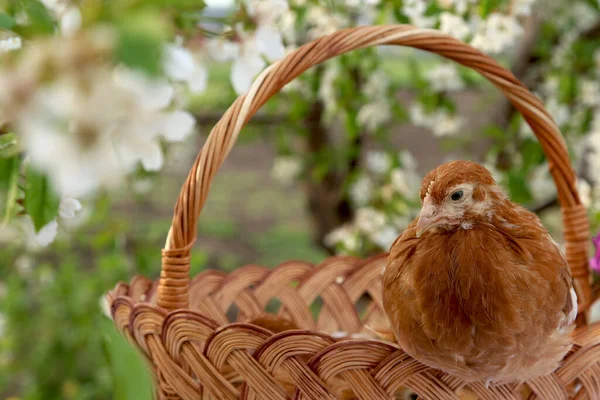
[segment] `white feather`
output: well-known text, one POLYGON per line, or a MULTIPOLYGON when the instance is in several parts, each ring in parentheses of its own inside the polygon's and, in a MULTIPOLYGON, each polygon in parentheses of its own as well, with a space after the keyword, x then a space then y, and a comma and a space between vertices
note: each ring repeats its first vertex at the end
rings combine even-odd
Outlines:
POLYGON ((570 293, 572 304, 573 305, 572 309, 567 316, 567 325, 571 325, 575 320, 578 312, 578 301, 576 293, 573 287, 570 288, 570 293))

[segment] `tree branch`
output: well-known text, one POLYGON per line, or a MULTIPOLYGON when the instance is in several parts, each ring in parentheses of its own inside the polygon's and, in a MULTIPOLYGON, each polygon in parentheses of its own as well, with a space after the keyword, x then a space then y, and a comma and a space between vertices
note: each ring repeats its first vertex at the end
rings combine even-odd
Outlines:
POLYGON ((534 212, 532 213, 538 214, 559 205, 557 196, 553 198, 548 200, 542 203, 532 206, 528 207, 529 211, 534 212))

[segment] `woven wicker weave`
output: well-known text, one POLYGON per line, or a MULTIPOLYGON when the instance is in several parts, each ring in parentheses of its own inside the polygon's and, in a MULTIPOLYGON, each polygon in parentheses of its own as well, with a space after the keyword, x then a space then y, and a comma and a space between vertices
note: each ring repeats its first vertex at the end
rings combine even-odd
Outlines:
POLYGON ((408 387, 424 399, 458 399, 457 391, 466 385, 452 376, 422 365, 394 345, 374 340, 339 340, 321 332, 363 332, 364 326, 382 316, 381 286, 380 275, 386 259, 383 255, 366 260, 348 257, 332 257, 317 265, 295 260, 272 269, 250 264, 228 275, 217 271, 207 271, 189 280, 190 251, 196 238, 196 225, 214 176, 233 146, 241 129, 263 104, 286 84, 311 67, 333 57, 355 49, 384 44, 409 46, 439 54, 477 71, 503 92, 523 115, 539 139, 549 163, 562 210, 567 258, 574 278, 580 310, 573 348, 559 369, 552 374, 520 385, 487 387, 483 383, 469 384, 469 388, 482 399, 600 399, 600 325, 586 325, 585 313, 593 301, 587 262, 589 231, 586 213, 575 188, 575 177, 563 138, 553 120, 536 97, 507 70, 473 48, 436 30, 424 30, 405 25, 393 25, 345 29, 306 44, 265 70, 255 81, 247 93, 236 100, 213 129, 194 164, 178 198, 171 227, 163 253, 160 279, 153 282, 143 277, 134 277, 129 285, 120 283, 107 296, 117 328, 145 354, 155 374, 159 399, 284 399, 290 397, 301 399, 324 399, 338 396, 336 385, 345 385, 359 399, 391 399, 403 387, 408 387), (289 318, 302 329, 273 334, 263 328, 243 322, 262 313, 274 298, 280 302, 279 315, 289 318), (316 301, 321 304, 318 317, 313 317, 311 307, 316 301), (230 323, 227 316, 236 311, 238 323, 230 323), (282 372, 287 374, 288 383, 281 382, 282 372))

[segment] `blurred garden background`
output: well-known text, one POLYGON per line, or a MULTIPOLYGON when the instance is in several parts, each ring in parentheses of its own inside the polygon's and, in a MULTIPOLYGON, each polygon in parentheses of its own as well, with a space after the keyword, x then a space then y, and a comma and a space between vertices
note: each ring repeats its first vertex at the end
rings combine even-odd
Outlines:
MULTIPOLYGON (((136 354, 114 330, 102 298, 106 291, 136 274, 158 277, 161 254, 179 190, 210 129, 263 68, 304 43, 344 27, 372 24, 403 23, 445 31, 496 58, 541 98, 566 137, 583 201, 588 207, 594 233, 600 224, 600 7, 596 0, 389 0, 262 0, 258 1, 198 0, 81 0, 0 0, 0 397, 18 399, 150 399, 149 379, 136 354)), ((307 72, 270 100, 241 133, 238 143, 218 174, 201 217, 192 258, 192 275, 209 268, 230 271, 249 263, 273 267, 289 258, 318 263, 330 254, 368 255, 385 250, 418 213, 420 178, 440 162, 463 157, 485 164, 514 199, 537 212, 560 244, 560 218, 555 189, 542 152, 530 129, 500 93, 476 74, 439 57, 414 50, 385 47, 343 55, 307 72)), ((590 244, 591 266, 600 267, 594 247, 590 244)))

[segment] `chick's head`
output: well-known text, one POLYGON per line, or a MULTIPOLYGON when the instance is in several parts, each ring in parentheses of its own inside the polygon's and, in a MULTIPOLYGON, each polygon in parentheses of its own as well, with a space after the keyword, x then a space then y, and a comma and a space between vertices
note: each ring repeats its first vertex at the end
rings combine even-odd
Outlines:
POLYGON ((450 230, 461 228, 470 228, 477 224, 485 221, 496 201, 504 197, 502 192, 494 180, 491 174, 485 167, 473 162, 460 160, 443 164, 431 171, 425 176, 422 182, 420 194, 422 206, 416 228, 417 238, 425 232, 437 229, 450 230))

